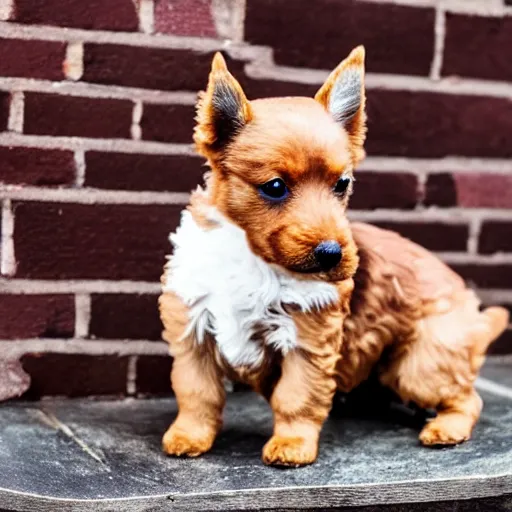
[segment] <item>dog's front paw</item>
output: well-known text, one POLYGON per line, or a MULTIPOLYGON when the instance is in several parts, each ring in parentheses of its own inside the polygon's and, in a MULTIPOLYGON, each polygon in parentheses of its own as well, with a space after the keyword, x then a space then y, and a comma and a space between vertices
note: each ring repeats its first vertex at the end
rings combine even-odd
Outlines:
POLYGON ((316 460, 318 451, 317 442, 309 441, 301 437, 287 437, 273 436, 267 443, 263 449, 262 459, 265 464, 271 465, 295 467, 303 466, 312 463, 316 460))
POLYGON ((165 434, 162 441, 162 445, 163 451, 169 455, 180 456, 196 457, 210 450, 214 440, 214 435, 204 436, 206 435, 195 435, 184 431, 178 427, 172 425, 165 434))
POLYGON ((426 424, 419 436, 420 442, 426 446, 448 446, 458 444, 470 439, 472 423, 469 418, 461 414, 450 414, 448 415, 440 415, 426 424))

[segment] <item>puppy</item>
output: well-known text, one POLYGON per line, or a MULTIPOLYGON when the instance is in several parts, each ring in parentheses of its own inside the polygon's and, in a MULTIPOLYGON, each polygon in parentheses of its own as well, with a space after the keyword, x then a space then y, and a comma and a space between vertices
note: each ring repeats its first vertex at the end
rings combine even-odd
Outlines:
POLYGON ((163 450, 170 455, 196 456, 210 450, 222 423, 222 412, 225 402, 224 377, 244 382, 268 398, 274 414, 274 433, 262 450, 264 463, 297 467, 316 461, 320 429, 330 410, 335 390, 350 391, 375 371, 382 384, 392 389, 403 399, 438 411, 437 417, 425 425, 419 437, 424 445, 452 445, 468 439, 483 405, 473 385, 488 346, 508 324, 507 311, 496 307, 479 312, 479 301, 458 276, 427 251, 396 234, 363 224, 350 224, 345 216, 356 166, 364 157, 365 122, 364 49, 358 46, 333 72, 313 99, 300 97, 248 101, 238 81, 229 73, 222 55, 215 55, 206 92, 199 99, 194 137, 198 152, 206 158, 210 167, 205 188, 196 190, 176 232, 169 237, 175 249, 162 276, 163 291, 159 303, 164 335, 174 359, 171 380, 179 408, 178 416, 163 438, 163 450))

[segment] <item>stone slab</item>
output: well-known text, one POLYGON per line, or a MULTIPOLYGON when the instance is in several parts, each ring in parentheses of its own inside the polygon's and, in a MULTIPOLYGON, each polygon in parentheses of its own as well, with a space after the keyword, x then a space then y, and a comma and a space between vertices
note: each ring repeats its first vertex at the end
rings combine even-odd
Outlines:
POLYGON ((420 510, 512 510, 512 364, 497 360, 488 363, 483 373, 481 392, 485 402, 484 412, 471 441, 453 448, 429 449, 419 446, 417 436, 425 415, 387 402, 384 394, 372 393, 373 405, 366 399, 363 407, 354 405, 354 399, 339 400, 323 432, 319 460, 314 465, 298 469, 278 469, 264 466, 260 460, 261 449, 272 431, 271 411, 263 399, 251 393, 237 392, 229 395, 224 428, 211 453, 197 459, 167 458, 160 450, 161 436, 177 411, 173 398, 139 400, 107 401, 57 399, 39 402, 11 402, 0 405, 0 509, 16 511, 92 511, 255 510, 341 509, 389 505, 381 510, 397 511, 420 510))

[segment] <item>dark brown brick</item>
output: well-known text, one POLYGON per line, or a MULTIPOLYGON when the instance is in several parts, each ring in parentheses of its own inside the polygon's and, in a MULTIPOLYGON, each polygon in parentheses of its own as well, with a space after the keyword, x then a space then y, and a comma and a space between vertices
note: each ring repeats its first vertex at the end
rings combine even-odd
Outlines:
POLYGON ((60 80, 64 79, 63 66, 66 50, 66 44, 62 42, 0 38, 0 76, 18 77, 22 77, 53 80, 60 80))
POLYGON ((512 175, 491 172, 471 173, 458 172, 453 174, 445 173, 428 176, 426 188, 426 205, 455 206, 485 208, 510 208, 512 204, 512 175))
POLYGON ((433 174, 428 176, 425 191, 425 204, 429 206, 433 205, 447 207, 451 207, 457 205, 457 189, 453 175, 449 173, 440 173, 438 174, 433 174))
POLYGON ((42 135, 91 137, 96 138, 130 138, 130 129, 132 121, 133 103, 128 100, 90 98, 86 97, 64 96, 41 93, 25 93, 24 133, 42 135))
POLYGON ((512 252, 512 221, 487 221, 482 224, 479 242, 479 252, 485 254, 490 254, 498 252, 512 252))
POLYGON ((493 355, 499 355, 512 354, 512 329, 508 329, 494 342, 490 346, 487 353, 493 355))
POLYGON ((17 277, 48 279, 125 279, 157 281, 161 274, 166 255, 171 249, 167 236, 178 224, 181 205, 93 205, 38 203, 14 203, 16 223, 14 235, 15 250, 18 262, 17 277))
POLYGON ((101 30, 128 31, 135 31, 138 27, 138 18, 134 0, 66 0, 65 4, 60 0, 15 0, 15 11, 13 20, 19 22, 46 25, 55 25, 59 26, 101 30))
POLYGON ((417 92, 382 90, 369 90, 368 95, 368 125, 369 129, 367 147, 368 154, 435 158, 451 155, 512 158, 512 101, 505 98, 470 96, 462 96, 424 92, 417 92))
POLYGON ((374 223, 380 227, 394 231, 432 251, 467 251, 467 241, 469 233, 467 225, 461 224, 445 224, 437 222, 389 222, 386 221, 374 223))
POLYGON ((154 9, 155 29, 156 32, 184 36, 216 37, 217 33, 212 13, 211 4, 211 0, 156 0, 154 9))
POLYGON ((7 130, 9 114, 10 102, 10 95, 6 92, 0 91, 0 131, 4 131, 7 130))
POLYGON ((43 338, 72 337, 74 332, 75 311, 74 302, 74 297, 70 295, 0 295, 0 339, 33 338, 43 338))
POLYGON ((429 8, 414 8, 406 6, 360 2, 349 0, 320 0, 315 2, 313 14, 310 0, 248 0, 245 22, 245 35, 248 42, 273 46, 276 62, 280 64, 325 69, 333 68, 358 44, 365 44, 367 51, 369 72, 427 75, 432 61, 434 42, 434 10, 429 8))
POLYGON ((185 155, 165 155, 98 152, 92 151, 86 153, 86 173, 85 186, 110 189, 125 190, 172 191, 189 192, 202 182, 202 177, 206 169, 201 158, 185 155))
POLYGON ((512 47, 512 17, 489 17, 469 16, 460 14, 446 13, 446 35, 444 49, 442 75, 455 75, 473 77, 494 80, 512 81, 512 68, 509 51, 504 50, 512 47))
POLYGON ((169 394, 172 392, 170 378, 170 374, 172 363, 171 357, 157 356, 139 356, 137 362, 137 370, 136 385, 137 393, 144 394, 169 394))
POLYGON ((410 173, 377 172, 365 171, 356 171, 355 176, 356 180, 354 188, 354 192, 350 200, 350 209, 366 209, 389 208, 412 209, 417 205, 418 185, 416 176, 410 173))
POLYGON ((211 64, 213 53, 200 53, 189 50, 152 48, 110 44, 99 44, 85 43, 84 48, 84 73, 82 79, 85 81, 106 84, 117 84, 126 86, 157 89, 162 90, 196 90, 205 88, 211 64))
POLYGON ((90 333, 93 337, 111 339, 161 340, 162 327, 159 316, 158 307, 158 295, 106 294, 93 295, 91 301, 91 314, 90 333))
POLYGON ((250 78, 242 72, 233 71, 249 99, 254 99, 270 97, 293 96, 300 96, 313 97, 321 86, 315 85, 293 82, 279 81, 267 79, 256 79, 250 78))
POLYGON ((22 357, 23 368, 31 377, 31 387, 24 396, 26 398, 37 399, 45 396, 60 395, 72 397, 95 395, 124 395, 126 391, 128 357, 106 356, 95 356, 79 354, 67 354, 46 353, 42 354, 28 354, 22 357))
POLYGON ((464 278, 481 288, 506 289, 512 288, 512 265, 508 264, 452 264, 451 267, 464 278))
POLYGON ((193 130, 195 123, 195 107, 187 105, 176 105, 144 104, 142 119, 140 123, 142 130, 142 139, 164 142, 185 143, 192 143, 193 130))
POLYGON ((7 146, 2 146, 0 149, 0 182, 12 184, 21 184, 47 186, 73 184, 75 177, 75 167, 74 156, 71 151, 7 146))

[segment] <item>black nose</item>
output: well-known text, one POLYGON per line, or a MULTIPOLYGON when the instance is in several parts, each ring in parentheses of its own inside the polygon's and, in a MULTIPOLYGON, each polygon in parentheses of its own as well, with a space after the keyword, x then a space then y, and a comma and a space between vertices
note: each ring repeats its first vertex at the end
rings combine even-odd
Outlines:
POLYGON ((314 253, 315 258, 321 269, 325 271, 330 270, 336 266, 341 260, 342 255, 342 251, 340 246, 338 242, 330 240, 322 242, 315 248, 314 253))

